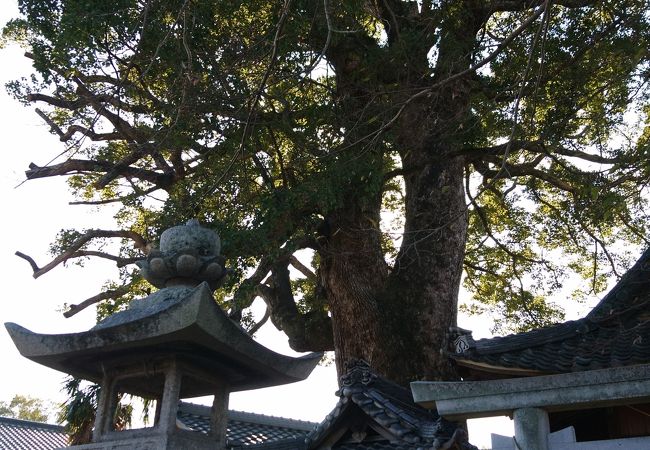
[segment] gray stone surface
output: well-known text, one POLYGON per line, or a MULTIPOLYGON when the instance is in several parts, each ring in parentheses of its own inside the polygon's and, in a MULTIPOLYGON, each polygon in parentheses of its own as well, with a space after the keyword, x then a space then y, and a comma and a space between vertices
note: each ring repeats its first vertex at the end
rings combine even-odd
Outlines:
POLYGON ((519 408, 542 408, 548 411, 567 410, 575 410, 600 406, 641 402, 650 400, 650 364, 545 376, 470 382, 411 382, 411 389, 416 402, 428 408, 436 408, 442 416, 455 419, 506 415, 519 408))
POLYGON ((193 248, 198 250, 200 255, 204 256, 211 255, 219 255, 221 246, 220 239, 217 233, 212 230, 202 227, 196 219, 191 219, 184 225, 175 226, 164 231, 161 235, 159 248, 163 252, 177 252, 187 248, 193 248))
POLYGON ((103 329, 140 320, 157 314, 177 304, 183 300, 189 298, 193 292, 193 288, 186 286, 176 286, 157 291, 142 299, 136 299, 131 301, 127 310, 115 313, 98 323, 93 329, 103 329))
POLYGON ((537 408, 522 408, 514 411, 513 417, 515 424, 515 441, 519 448, 529 450, 549 450, 548 439, 550 431, 548 415, 545 411, 537 408))
POLYGON ((222 450, 226 447, 218 444, 213 440, 201 433, 181 430, 177 430, 171 435, 166 433, 158 432, 154 429, 144 429, 140 430, 130 430, 118 432, 114 432, 109 435, 110 440, 102 442, 96 442, 89 444, 74 446, 74 450, 222 450))
POLYGON ((171 228, 162 234, 160 250, 151 251, 146 260, 138 262, 144 277, 161 290, 142 299, 132 301, 127 310, 112 315, 87 332, 55 335, 36 334, 14 323, 4 324, 20 353, 29 359, 65 373, 101 384, 93 433, 93 444, 78 448, 103 450, 132 449, 144 450, 165 449, 225 449, 228 399, 230 392, 284 384, 305 379, 322 357, 322 353, 313 353, 299 359, 278 354, 255 342, 240 326, 229 319, 212 296, 212 292, 225 276, 219 238, 215 232, 200 226, 196 220, 185 225, 171 228), (155 426, 150 429, 135 431, 114 431, 114 419, 119 396, 125 393, 157 400, 155 426), (214 395, 209 432, 206 434, 177 429, 177 415, 180 398, 214 395))
POLYGON ((194 218, 185 225, 173 227, 163 232, 160 241, 160 249, 151 251, 145 260, 137 262, 143 277, 153 285, 161 289, 177 285, 195 286, 202 282, 207 282, 212 289, 216 289, 224 278, 227 272, 224 266, 224 259, 219 255, 220 249, 220 239, 216 232, 201 226, 194 218))
MULTIPOLYGON (((192 365, 202 372, 217 374, 230 386, 231 391, 236 391, 283 384, 302 380, 308 376, 321 358, 322 353, 313 353, 297 358, 281 355, 270 350, 255 341, 243 331, 239 325, 230 320, 215 302, 210 289, 205 283, 190 291, 190 295, 182 299, 170 300, 170 306, 154 313, 134 320, 122 321, 112 326, 106 325, 86 332, 55 335, 46 335, 34 333, 14 323, 5 324, 16 346, 23 356, 54 369, 96 382, 100 381, 107 371, 130 365, 137 365, 151 372, 165 355, 176 354, 186 363, 192 365)), ((211 394, 215 386, 197 379, 193 386, 184 387, 183 398, 211 394)), ((130 393, 150 396, 152 391, 160 388, 150 383, 139 384, 126 380, 125 386, 130 393)))

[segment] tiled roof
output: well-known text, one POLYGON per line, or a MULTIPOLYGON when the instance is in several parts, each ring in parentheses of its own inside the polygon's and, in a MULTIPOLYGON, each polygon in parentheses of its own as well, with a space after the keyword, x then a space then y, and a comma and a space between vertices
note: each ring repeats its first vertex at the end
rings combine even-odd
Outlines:
MULTIPOLYGON (((355 410, 359 411, 376 424, 383 429, 384 439, 378 438, 360 442, 342 442, 331 447, 336 450, 406 450, 436 449, 453 439, 457 439, 460 434, 457 425, 439 417, 436 413, 423 408, 414 403, 410 391, 375 374, 364 361, 355 361, 341 379, 341 387, 337 393, 340 398, 334 409, 307 437, 308 449, 315 448, 337 429, 346 425, 355 410)), ((458 449, 469 450, 476 448, 461 437, 458 449)))
POLYGON ((48 450, 63 447, 67 445, 67 436, 64 432, 63 427, 50 424, 10 418, 0 417, 0 449, 5 450, 48 450))
POLYGON ((335 447, 336 450, 422 450, 423 448, 419 446, 415 445, 406 445, 397 443, 393 443, 386 441, 377 441, 379 442, 374 442, 347 444, 340 445, 335 447))
MULTIPOLYGON (((229 411, 229 418, 227 428, 227 446, 234 448, 270 442, 283 441, 296 438, 302 440, 316 425, 315 423, 258 414, 235 411, 229 411)), ((210 425, 210 407, 185 403, 180 403, 177 419, 192 430, 208 433, 210 425)))
POLYGON ((637 262, 587 316, 582 319, 524 333, 474 341, 470 337, 468 349, 451 355, 460 365, 484 372, 500 372, 508 374, 548 374, 607 368, 645 363, 650 362, 650 249, 648 249, 637 262))
POLYGON ((242 449, 243 450, 307 450, 307 445, 303 435, 303 437, 287 439, 279 441, 267 442, 261 444, 249 445, 251 446, 234 447, 231 449, 236 450, 242 449))
MULTIPOLYGON (((297 420, 236 411, 229 411, 229 418, 227 428, 227 440, 229 449, 252 448, 263 450, 301 450, 305 446, 304 442, 306 434, 315 427, 315 423, 297 420)), ((47 450, 67 446, 67 436, 62 426, 41 423, 15 419, 0 417, 0 450, 47 450)), ((210 415, 210 408, 206 406, 187 403, 180 403, 177 418, 184 425, 196 431, 205 432, 209 431, 210 415)))

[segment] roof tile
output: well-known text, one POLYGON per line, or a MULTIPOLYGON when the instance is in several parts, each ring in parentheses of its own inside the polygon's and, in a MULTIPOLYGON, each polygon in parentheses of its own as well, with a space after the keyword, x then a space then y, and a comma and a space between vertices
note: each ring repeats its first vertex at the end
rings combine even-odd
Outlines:
POLYGON ((465 352, 450 355, 462 365, 477 367, 474 363, 492 366, 494 369, 478 369, 488 371, 500 368, 506 373, 510 370, 527 370, 550 374, 597 369, 646 363, 650 360, 650 286, 650 249, 647 249, 637 262, 587 316, 579 320, 565 322, 553 326, 518 334, 473 341, 465 352))
MULTIPOLYGON (((345 443, 333 446, 333 450, 420 450, 438 448, 440 444, 449 441, 457 430, 458 426, 439 417, 436 413, 421 407, 413 402, 410 391, 375 374, 364 361, 355 361, 341 379, 341 387, 337 393, 340 399, 333 411, 307 437, 308 448, 312 448, 328 436, 329 432, 343 420, 350 408, 358 408, 371 419, 381 426, 394 437, 394 443, 387 440, 366 441, 359 443, 345 443)), ((477 449, 465 441, 460 448, 466 450, 477 449)))
POLYGON ((60 426, 43 423, 3 417, 0 417, 0 449, 5 450, 48 450, 56 448, 67 446, 67 437, 60 426))

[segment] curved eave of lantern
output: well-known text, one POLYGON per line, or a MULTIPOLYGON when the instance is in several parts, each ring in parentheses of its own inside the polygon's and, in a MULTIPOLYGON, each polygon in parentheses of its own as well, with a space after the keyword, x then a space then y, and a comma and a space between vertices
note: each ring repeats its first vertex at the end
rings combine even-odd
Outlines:
MULTIPOLYGON (((5 323, 6 327, 20 353, 27 358, 54 369, 98 383, 106 371, 129 365, 141 365, 144 371, 154 372, 158 363, 171 357, 210 374, 216 374, 229 385, 229 391, 239 391, 295 382, 306 379, 322 357, 322 353, 312 353, 297 358, 278 354, 254 341, 241 327, 230 320, 215 302, 207 284, 203 283, 191 291, 187 297, 151 314, 111 326, 97 327, 86 332, 52 335, 35 333, 14 323, 5 323)), ((186 396, 211 395, 213 386, 194 382, 195 386, 186 396)), ((124 392, 147 396, 147 386, 134 386, 124 392)))

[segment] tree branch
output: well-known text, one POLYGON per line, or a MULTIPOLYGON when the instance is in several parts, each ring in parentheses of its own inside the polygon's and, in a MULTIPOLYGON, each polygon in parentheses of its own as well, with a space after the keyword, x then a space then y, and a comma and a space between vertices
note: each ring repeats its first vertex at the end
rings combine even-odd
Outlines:
POLYGON ((506 179, 514 177, 531 176, 546 182, 564 191, 574 193, 576 192, 576 188, 562 179, 542 170, 535 168, 535 164, 512 164, 505 162, 497 162, 501 166, 498 170, 490 168, 481 161, 473 161, 472 163, 476 170, 486 178, 495 179, 506 179))
POLYGON ((85 300, 79 304, 71 305, 68 310, 63 313, 64 317, 69 318, 78 313, 84 309, 103 300, 112 299, 116 299, 123 295, 128 293, 132 285, 132 283, 119 287, 115 289, 102 292, 85 300))
POLYGON ((92 229, 86 231, 83 235, 78 238, 61 254, 56 257, 49 263, 42 267, 39 267, 34 260, 34 259, 23 253, 18 251, 14 254, 19 257, 29 262, 33 270, 33 277, 37 278, 43 275, 59 265, 74 257, 75 254, 80 251, 83 246, 92 240, 98 238, 124 238, 134 240, 134 247, 146 253, 148 250, 146 240, 139 234, 133 231, 125 230, 110 230, 92 229))
POLYGON ((592 154, 578 150, 572 150, 561 146, 547 145, 540 141, 513 140, 502 144, 488 147, 466 148, 452 154, 452 156, 467 156, 471 160, 475 158, 480 158, 484 156, 500 156, 506 154, 506 150, 511 154, 520 150, 525 150, 533 153, 549 155, 554 154, 581 159, 587 161, 604 164, 614 164, 622 162, 621 158, 611 157, 613 158, 592 154))
POLYGON ((290 264, 296 269, 302 273, 305 277, 311 281, 316 281, 316 274, 310 269, 299 261, 293 254, 290 258, 290 264))
POLYGON ((253 335, 267 322, 270 317, 270 308, 267 307, 264 314, 262 318, 249 329, 247 331, 248 334, 252 336, 253 335))
POLYGON ((331 319, 325 310, 314 310, 303 314, 298 309, 293 296, 288 266, 289 258, 274 264, 272 269, 271 286, 259 291, 270 310, 272 323, 280 330, 284 331, 289 338, 289 345, 296 351, 321 351, 332 350, 334 346, 331 319))
POLYGON ((127 258, 121 257, 103 252, 90 250, 81 250, 72 254, 69 259, 87 257, 96 257, 110 260, 116 262, 117 267, 123 267, 127 265, 132 264, 142 259, 141 257, 137 257, 127 258))
MULTIPOLYGON (((84 98, 79 98, 72 100, 68 100, 40 93, 33 93, 26 96, 26 100, 30 102, 35 102, 39 101, 44 102, 52 106, 73 111, 80 109, 87 106, 93 106, 88 97, 84 98)), ((94 100, 103 103, 107 103, 120 110, 135 113, 144 114, 150 112, 149 108, 139 105, 133 105, 123 102, 118 96, 107 94, 93 94, 94 100)))
MULTIPOLYGON (((493 0, 488 3, 487 8, 490 13, 510 11, 522 11, 531 9, 539 6, 545 3, 548 0, 493 0)), ((554 0, 552 4, 563 6, 569 8, 579 8, 589 6, 595 4, 599 0, 554 0)))
POLYGON ((72 201, 67 204, 71 205, 99 205, 123 202, 131 200, 135 197, 146 196, 162 188, 158 186, 154 186, 150 188, 145 190, 136 190, 135 192, 125 196, 107 199, 100 200, 78 201, 72 201))
POLYGON ((50 166, 41 167, 31 163, 28 170, 25 173, 28 180, 47 177, 69 175, 74 173, 101 172, 113 173, 114 172, 126 178, 135 178, 152 183, 159 188, 166 189, 172 184, 174 177, 172 174, 163 173, 132 167, 99 160, 90 160, 70 159, 62 163, 50 166))

